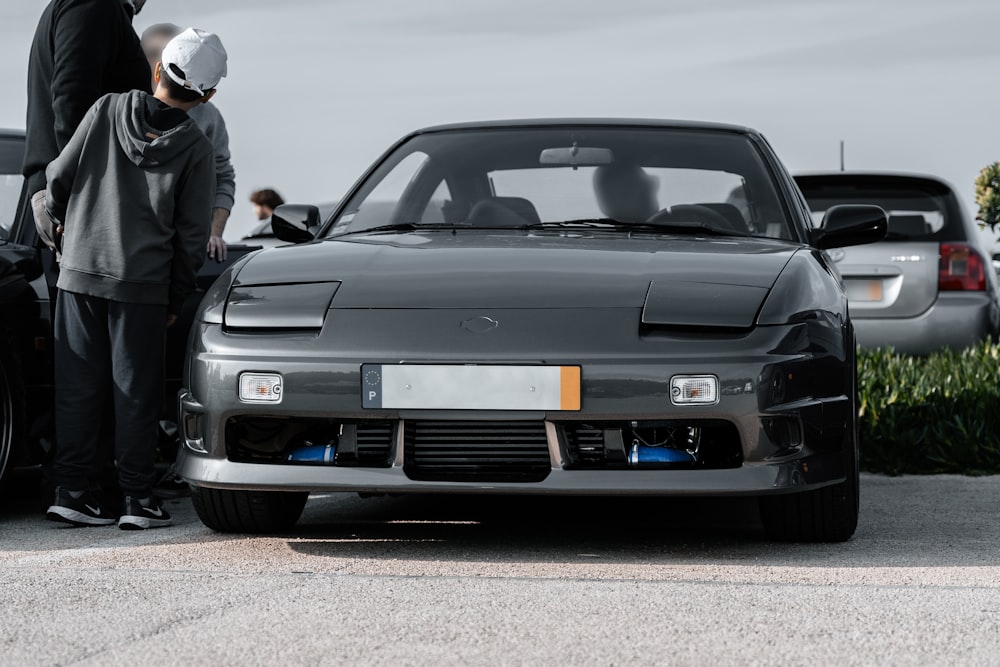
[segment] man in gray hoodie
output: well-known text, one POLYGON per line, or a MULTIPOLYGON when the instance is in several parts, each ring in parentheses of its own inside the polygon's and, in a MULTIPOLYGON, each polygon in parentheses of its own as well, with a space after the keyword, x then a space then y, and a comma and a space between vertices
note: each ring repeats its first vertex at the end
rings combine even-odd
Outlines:
MULTIPOLYGON (((211 232, 207 251, 209 257, 220 262, 225 260, 227 255, 226 245, 223 239, 223 234, 235 201, 235 172, 231 159, 228 130, 224 119, 218 108, 209 101, 190 110, 189 115, 197 124, 213 144, 215 159, 216 183, 216 192, 211 222, 211 232)), ((163 50, 168 42, 183 31, 180 27, 171 23, 159 23, 146 28, 142 34, 140 42, 152 72, 161 59, 163 50)))
POLYGON ((108 396, 113 396, 115 416, 115 451, 120 487, 126 498, 117 522, 121 529, 140 529, 170 525, 171 518, 152 494, 159 411, 162 404, 165 330, 177 316, 203 262, 209 234, 208 226, 216 191, 213 147, 186 111, 208 100, 226 71, 226 53, 217 35, 189 28, 168 43, 155 76, 157 87, 154 96, 139 91, 107 95, 96 101, 61 154, 47 167, 46 211, 62 231, 62 257, 55 316, 56 427, 57 443, 53 474, 58 489, 46 518, 76 525, 109 525, 116 520, 87 489, 98 459, 99 418, 108 396))

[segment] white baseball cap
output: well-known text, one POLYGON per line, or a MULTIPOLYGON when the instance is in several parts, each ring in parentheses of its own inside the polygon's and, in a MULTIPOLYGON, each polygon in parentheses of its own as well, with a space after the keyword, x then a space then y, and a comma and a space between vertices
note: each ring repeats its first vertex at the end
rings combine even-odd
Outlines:
POLYGON ((163 50, 161 58, 163 69, 172 80, 182 87, 202 95, 207 91, 216 87, 221 79, 227 75, 227 54, 217 34, 194 28, 188 28, 169 41, 163 50), (171 64, 183 72, 183 77, 174 72, 171 64))

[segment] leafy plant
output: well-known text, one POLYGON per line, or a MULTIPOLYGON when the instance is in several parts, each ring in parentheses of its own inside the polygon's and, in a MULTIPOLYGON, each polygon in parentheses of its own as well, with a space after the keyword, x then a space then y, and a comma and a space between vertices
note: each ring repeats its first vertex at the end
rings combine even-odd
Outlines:
POLYGON ((861 350, 858 359, 860 431, 862 466, 864 470, 894 475, 905 474, 955 473, 974 475, 1000 473, 1000 345, 984 342, 976 346, 960 351, 945 350, 925 357, 898 354, 890 349, 861 350))
POLYGON ((988 227, 995 232, 1000 224, 1000 162, 995 162, 982 169, 975 182, 975 193, 978 210, 977 218, 980 222, 981 227, 988 227))

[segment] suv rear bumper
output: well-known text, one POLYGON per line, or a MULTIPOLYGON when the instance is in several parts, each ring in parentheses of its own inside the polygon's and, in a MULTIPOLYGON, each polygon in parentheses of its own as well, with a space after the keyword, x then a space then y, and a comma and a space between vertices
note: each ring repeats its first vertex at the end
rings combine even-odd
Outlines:
POLYGON ((896 351, 911 354, 928 354, 945 347, 954 348, 968 347, 996 334, 1000 315, 997 304, 987 292, 969 293, 941 293, 934 304, 922 314, 911 318, 867 318, 860 314, 854 315, 853 321, 858 342, 864 348, 892 346, 896 351))

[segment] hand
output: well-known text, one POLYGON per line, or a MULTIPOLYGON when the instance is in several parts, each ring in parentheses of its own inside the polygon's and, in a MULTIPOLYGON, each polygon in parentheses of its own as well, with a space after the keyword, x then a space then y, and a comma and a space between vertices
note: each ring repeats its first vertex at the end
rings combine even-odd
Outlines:
POLYGON ((169 328, 173 326, 177 322, 178 316, 174 314, 167 314, 166 327, 169 328))
POLYGON ((227 249, 225 241, 222 239, 221 235, 213 235, 210 236, 207 251, 209 257, 219 262, 225 261, 227 257, 227 249))

